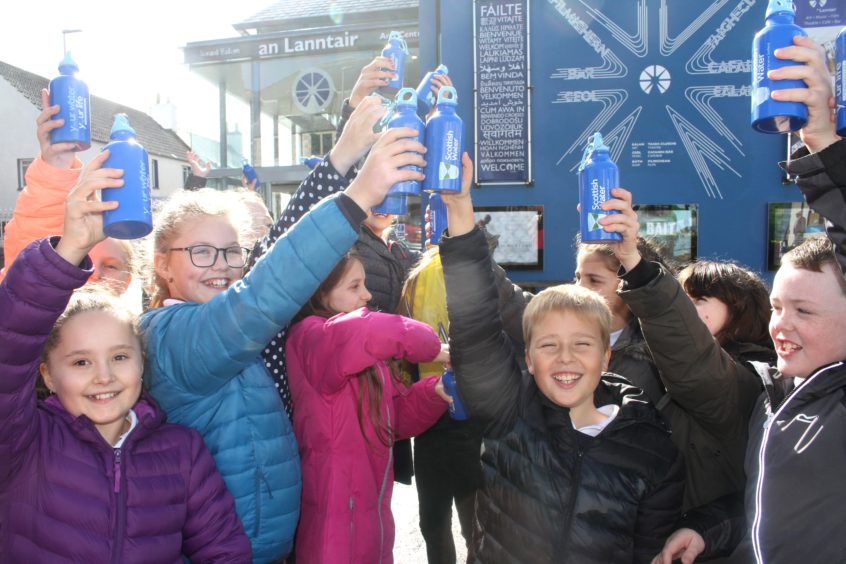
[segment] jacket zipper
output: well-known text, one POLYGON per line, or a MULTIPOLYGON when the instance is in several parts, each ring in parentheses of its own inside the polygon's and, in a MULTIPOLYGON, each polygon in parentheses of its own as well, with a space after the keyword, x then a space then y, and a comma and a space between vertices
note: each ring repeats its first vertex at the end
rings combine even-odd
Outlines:
MULTIPOLYGON (((577 454, 577 461, 576 472, 570 489, 571 493, 567 509, 566 508, 565 519, 566 526, 562 529, 565 533, 562 554, 566 554, 569 546, 571 524, 574 510, 581 481, 581 473, 583 462, 584 449, 579 448, 577 454)), ((560 493, 556 483, 556 491, 560 497, 560 493)))
POLYGON ((351 495, 348 500, 350 513, 349 532, 349 554, 351 558, 353 554, 353 544, 355 531, 354 528, 354 500, 351 495))
POLYGON ((113 546, 111 561, 119 564, 122 560, 122 547, 125 534, 126 516, 125 498, 124 477, 124 473, 122 470, 122 448, 115 448, 113 452, 114 489, 116 504, 116 523, 115 527, 116 531, 113 546))
MULTIPOLYGON (((393 438, 392 423, 390 415, 390 405, 386 406, 386 414, 388 429, 388 433, 390 444, 388 448, 388 460, 385 469, 378 499, 377 512, 380 530, 380 538, 379 561, 381 564, 384 545, 384 526, 382 518, 382 501, 383 501, 390 470, 393 465, 393 438)), ((385 384, 385 380, 382 370, 380 366, 379 374, 382 381, 383 395, 384 398, 387 391, 385 384)))
MULTIPOLYGON (((795 398, 799 394, 790 393, 783 401, 776 411, 772 413, 772 407, 768 408, 769 413, 763 425, 764 431, 758 455, 758 474, 755 492, 755 512, 752 529, 752 544, 756 562, 760 564, 764 563, 760 538, 760 531, 762 515, 762 494, 765 470, 764 463, 767 445, 773 421, 785 410, 791 399, 795 398)), ((832 368, 843 366, 842 361, 838 363, 824 367, 809 377, 804 384, 806 388, 814 378, 832 368)), ((772 396, 770 400, 772 405, 772 396)))

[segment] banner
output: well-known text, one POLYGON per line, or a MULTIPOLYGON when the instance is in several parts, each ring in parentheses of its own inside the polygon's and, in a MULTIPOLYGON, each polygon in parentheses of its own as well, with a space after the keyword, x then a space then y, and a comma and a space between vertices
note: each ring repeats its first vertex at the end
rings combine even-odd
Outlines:
POLYGON ((527 0, 474 0, 474 82, 475 144, 474 159, 477 184, 531 184, 531 148, 529 82, 530 77, 528 33, 529 25, 529 9, 527 0))

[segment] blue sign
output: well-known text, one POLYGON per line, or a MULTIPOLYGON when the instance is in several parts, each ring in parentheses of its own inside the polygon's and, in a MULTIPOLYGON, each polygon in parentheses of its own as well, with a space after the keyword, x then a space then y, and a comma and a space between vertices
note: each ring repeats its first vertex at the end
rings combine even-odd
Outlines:
POLYGON ((474 5, 474 72, 475 148, 474 157, 476 182, 480 184, 501 183, 528 183, 531 177, 529 122, 528 7, 527 0, 475 0, 474 5))
MULTIPOLYGON (((473 195, 477 205, 544 205, 545 264, 542 275, 513 272, 515 281, 572 280, 575 261, 572 240, 579 227, 577 167, 584 147, 595 132, 600 132, 620 170, 620 184, 632 192, 636 204, 699 206, 698 252, 702 258, 733 259, 758 271, 766 271, 767 241, 767 202, 801 200, 797 187, 783 183, 783 174, 776 164, 788 154, 785 136, 757 134, 750 126, 751 43, 755 34, 763 26, 767 0, 707 0, 700 2, 669 0, 527 0, 532 15, 530 28, 531 108, 530 131, 533 187, 527 188, 518 185, 489 187, 473 195)), ((479 69, 469 57, 473 19, 481 17, 478 6, 473 13, 461 3, 451 3, 440 10, 441 53, 460 92, 479 69)))

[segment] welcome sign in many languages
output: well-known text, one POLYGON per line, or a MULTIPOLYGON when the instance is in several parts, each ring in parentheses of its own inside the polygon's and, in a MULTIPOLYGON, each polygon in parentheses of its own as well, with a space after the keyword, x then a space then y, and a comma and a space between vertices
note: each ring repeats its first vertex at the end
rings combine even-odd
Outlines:
POLYGON ((531 177, 530 160, 528 78, 528 7, 526 1, 488 0, 474 0, 475 137, 476 141, 475 161, 477 182, 481 184, 502 183, 528 183, 531 177))

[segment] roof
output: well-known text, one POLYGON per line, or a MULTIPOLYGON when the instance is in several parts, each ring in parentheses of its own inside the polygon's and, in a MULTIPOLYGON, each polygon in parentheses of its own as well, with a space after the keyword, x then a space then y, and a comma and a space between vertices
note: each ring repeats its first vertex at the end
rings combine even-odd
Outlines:
MULTIPOLYGON (((148 153, 181 160, 185 160, 185 153, 191 148, 173 131, 162 127, 149 115, 133 108, 91 95, 91 140, 106 144, 110 141, 110 133, 115 113, 126 113, 137 137, 148 153)), ((48 87, 49 79, 0 61, 0 76, 16 89, 38 109, 41 110, 41 90, 48 87)))
POLYGON ((345 15, 381 11, 393 11, 410 8, 417 8, 420 0, 278 0, 277 2, 240 23, 234 26, 238 29, 249 29, 255 26, 283 20, 314 18, 325 16, 330 17, 334 20, 341 19, 345 15))

